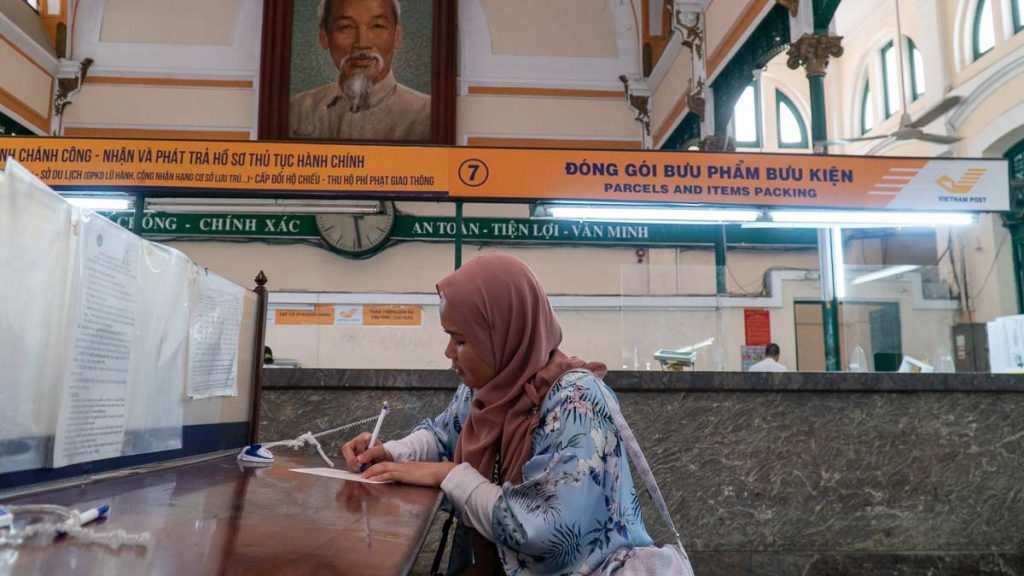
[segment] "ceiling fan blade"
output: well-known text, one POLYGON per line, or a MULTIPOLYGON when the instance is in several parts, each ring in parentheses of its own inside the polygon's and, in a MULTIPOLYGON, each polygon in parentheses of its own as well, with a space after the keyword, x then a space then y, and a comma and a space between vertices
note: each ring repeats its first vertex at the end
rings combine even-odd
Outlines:
POLYGON ((839 143, 854 143, 858 142, 875 140, 886 139, 893 136, 890 134, 885 134, 881 135, 871 136, 866 136, 855 138, 846 139, 839 143))
POLYGON ((962 140, 962 137, 954 136, 949 136, 926 133, 922 133, 916 137, 916 139, 941 144, 951 144, 962 140))
POLYGON ((926 126, 953 108, 960 104, 962 98, 958 96, 950 96, 945 99, 927 111, 915 120, 909 123, 906 127, 911 128, 920 128, 926 126))

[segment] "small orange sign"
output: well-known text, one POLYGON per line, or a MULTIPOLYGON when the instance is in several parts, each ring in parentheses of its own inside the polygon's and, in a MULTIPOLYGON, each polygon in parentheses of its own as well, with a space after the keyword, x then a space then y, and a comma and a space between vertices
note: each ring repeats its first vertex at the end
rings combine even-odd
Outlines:
POLYGON ((745 338, 747 346, 765 346, 771 343, 770 312, 766 309, 754 309, 746 308, 744 312, 745 338))
POLYGON ((275 324, 282 325, 330 325, 334 324, 334 305, 328 304, 315 304, 311 310, 279 309, 275 311, 275 324))
POLYGON ((368 326, 422 326, 422 306, 418 305, 363 305, 363 325, 368 326))

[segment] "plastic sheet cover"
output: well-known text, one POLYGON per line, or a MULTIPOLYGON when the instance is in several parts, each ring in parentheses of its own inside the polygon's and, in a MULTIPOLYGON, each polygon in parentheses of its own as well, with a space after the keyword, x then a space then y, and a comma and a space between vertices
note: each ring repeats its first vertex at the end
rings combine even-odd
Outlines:
POLYGON ((8 160, 0 191, 0 375, 0 473, 39 468, 47 464, 47 448, 55 433, 57 403, 63 369, 66 364, 66 320, 71 287, 71 267, 75 257, 72 229, 73 208, 15 161, 8 160))
POLYGON ((189 314, 189 297, 193 266, 189 259, 179 251, 156 243, 142 241, 136 321, 136 334, 127 395, 127 425, 123 454, 130 455, 182 448, 182 436, 189 314))

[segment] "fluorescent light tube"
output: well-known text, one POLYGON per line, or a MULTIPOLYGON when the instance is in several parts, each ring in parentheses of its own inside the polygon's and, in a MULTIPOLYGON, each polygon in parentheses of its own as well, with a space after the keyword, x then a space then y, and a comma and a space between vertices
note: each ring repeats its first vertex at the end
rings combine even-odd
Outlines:
POLYGON ((960 225, 971 224, 974 220, 973 214, 949 212, 901 212, 879 211, 827 211, 775 210, 770 213, 773 222, 789 223, 819 224, 823 227, 838 225, 846 227, 855 227, 862 225, 875 227, 887 225, 892 226, 917 226, 960 225))
POLYGON ((647 207, 601 206, 547 205, 542 208, 544 214, 552 218, 565 219, 623 221, 672 222, 754 222, 762 212, 758 210, 703 208, 661 208, 647 207))
POLYGON ((715 338, 712 337, 707 339, 696 344, 678 349, 676 352, 680 353, 693 352, 711 345, 714 343, 715 338))
POLYGON ((851 281, 851 284, 857 285, 908 272, 918 269, 920 265, 900 265, 889 267, 858 276, 851 281))
POLYGON ((831 242, 834 289, 836 299, 841 300, 846 297, 845 272, 845 260, 844 249, 842 239, 842 228, 831 228, 831 242))
POLYGON ((127 199, 111 198, 97 198, 93 197, 89 198, 64 198, 72 205, 96 211, 119 211, 128 210, 131 205, 131 201, 127 199))
POLYGON ((302 214, 332 213, 351 214, 380 214, 381 204, 377 201, 290 200, 286 199, 270 200, 226 198, 155 198, 146 200, 147 210, 186 213, 196 213, 217 212, 245 214, 243 213, 302 214))

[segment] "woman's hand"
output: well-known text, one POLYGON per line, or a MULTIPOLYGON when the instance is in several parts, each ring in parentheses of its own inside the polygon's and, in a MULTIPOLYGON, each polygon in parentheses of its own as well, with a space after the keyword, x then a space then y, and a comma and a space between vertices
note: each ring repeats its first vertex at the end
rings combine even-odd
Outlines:
POLYGON ((371 448, 367 449, 372 435, 368 432, 363 432, 343 445, 341 450, 341 454, 344 458, 349 471, 354 472, 359 472, 361 464, 369 464, 381 462, 390 462, 393 460, 380 442, 371 448))
POLYGON ((439 487, 449 473, 456 465, 450 462, 407 462, 403 463, 381 462, 370 467, 362 474, 364 478, 383 481, 389 481, 407 484, 431 487, 439 487))

